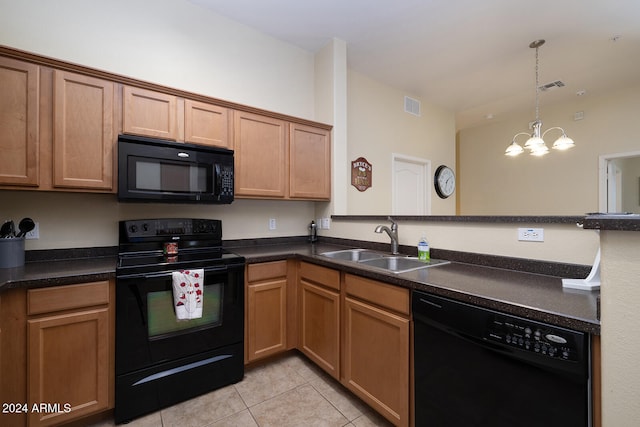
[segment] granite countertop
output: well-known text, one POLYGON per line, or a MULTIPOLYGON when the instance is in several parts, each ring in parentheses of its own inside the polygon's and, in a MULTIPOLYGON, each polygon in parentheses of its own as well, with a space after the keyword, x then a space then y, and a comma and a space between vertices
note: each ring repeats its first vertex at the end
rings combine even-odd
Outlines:
POLYGON ((234 252, 245 257, 248 263, 254 263, 281 260, 295 255, 302 260, 412 289, 420 290, 531 319, 594 334, 600 334, 600 324, 597 311, 599 292, 589 292, 562 288, 561 277, 528 273, 511 270, 457 262, 399 274, 386 272, 349 261, 341 261, 322 256, 321 253, 334 250, 345 249, 345 246, 321 243, 317 244, 273 245, 230 248, 234 252))
MULTIPOLYGON (((299 240, 292 241, 285 239, 277 244, 252 244, 244 242, 224 246, 229 250, 245 257, 248 264, 288 259, 292 257, 358 275, 412 289, 420 290, 531 319, 594 334, 600 334, 600 325, 597 312, 599 292, 591 292, 563 289, 560 276, 519 271, 510 269, 490 267, 472 263, 453 261, 449 264, 398 274, 390 273, 352 262, 333 259, 320 255, 324 252, 362 246, 331 242, 311 244, 299 240)), ((0 270, 0 292, 8 289, 56 286, 81 282, 90 282, 114 278, 118 256, 102 256, 81 259, 29 262, 23 267, 0 270)))
POLYGON ((28 262, 22 267, 0 269, 0 292, 14 288, 30 288, 56 286, 85 282, 92 282, 115 278, 115 271, 118 257, 112 256, 62 260, 52 260, 32 262, 28 262))
POLYGON ((640 231, 640 214, 622 213, 617 214, 615 213, 602 213, 600 214, 591 214, 586 216, 584 220, 583 227, 586 229, 608 230, 621 231, 640 231))

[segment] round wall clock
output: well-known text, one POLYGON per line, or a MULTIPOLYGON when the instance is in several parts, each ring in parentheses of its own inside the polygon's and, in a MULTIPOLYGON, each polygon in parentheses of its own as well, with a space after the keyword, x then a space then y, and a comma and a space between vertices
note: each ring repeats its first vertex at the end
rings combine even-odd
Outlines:
POLYGON ((437 169, 435 173, 435 177, 434 182, 435 190, 439 197, 444 199, 450 196, 454 193, 456 184, 455 181, 455 175, 452 169, 444 165, 440 165, 437 169))

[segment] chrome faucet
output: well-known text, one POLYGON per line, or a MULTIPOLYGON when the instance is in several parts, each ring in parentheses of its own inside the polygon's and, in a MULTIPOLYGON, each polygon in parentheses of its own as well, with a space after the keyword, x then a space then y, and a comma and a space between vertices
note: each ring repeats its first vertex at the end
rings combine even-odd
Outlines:
POLYGON ((388 234, 391 240, 391 254, 395 255, 399 254, 398 247, 398 227, 397 223, 393 221, 392 217, 388 217, 388 220, 391 221, 391 228, 383 225, 378 225, 375 229, 375 233, 382 233, 384 230, 388 234))

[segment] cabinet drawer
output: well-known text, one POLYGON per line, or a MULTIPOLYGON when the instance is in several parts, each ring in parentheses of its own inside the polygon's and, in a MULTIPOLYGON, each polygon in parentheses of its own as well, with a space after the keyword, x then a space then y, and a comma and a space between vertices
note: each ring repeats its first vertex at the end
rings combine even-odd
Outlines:
POLYGON ((300 277, 336 290, 340 290, 340 272, 332 269, 304 262, 301 262, 299 271, 300 277))
POLYGON ((33 289, 28 290, 27 309, 28 315, 32 315, 51 312, 105 304, 109 302, 109 281, 96 282, 47 288, 33 289))
POLYGON ((251 264, 247 265, 247 281, 250 283, 263 280, 287 276, 287 263, 284 259, 283 261, 279 261, 251 264))
POLYGON ((408 289, 406 289, 353 275, 345 274, 346 293, 351 295, 397 312, 409 315, 410 311, 410 302, 408 289))

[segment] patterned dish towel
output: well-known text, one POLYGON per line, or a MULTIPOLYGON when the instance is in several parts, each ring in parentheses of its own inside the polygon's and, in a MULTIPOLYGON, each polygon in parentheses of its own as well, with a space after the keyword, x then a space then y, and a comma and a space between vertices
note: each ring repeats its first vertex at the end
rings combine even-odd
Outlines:
POLYGON ((177 320, 181 320, 194 319, 202 317, 203 304, 204 278, 204 269, 197 269, 193 270, 186 270, 174 271, 172 275, 174 306, 177 320))

